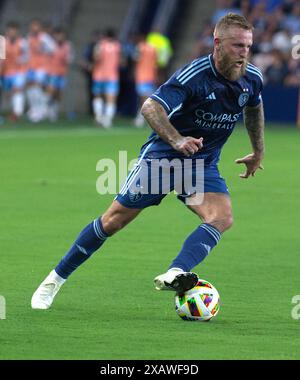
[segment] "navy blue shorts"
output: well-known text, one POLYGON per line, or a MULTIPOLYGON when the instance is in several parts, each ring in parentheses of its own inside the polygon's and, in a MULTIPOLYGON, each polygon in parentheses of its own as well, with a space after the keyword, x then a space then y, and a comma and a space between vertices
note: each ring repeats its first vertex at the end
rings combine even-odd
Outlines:
POLYGON ((193 195, 197 194, 199 199, 203 198, 204 193, 208 192, 230 194, 225 181, 220 175, 217 164, 205 165, 204 160, 189 159, 185 160, 181 159, 172 160, 171 165, 169 159, 161 160, 145 159, 136 164, 127 177, 126 180, 119 193, 115 198, 119 203, 128 208, 138 208, 142 209, 151 206, 159 204, 168 193, 175 191, 178 199, 187 204, 194 198, 193 195))

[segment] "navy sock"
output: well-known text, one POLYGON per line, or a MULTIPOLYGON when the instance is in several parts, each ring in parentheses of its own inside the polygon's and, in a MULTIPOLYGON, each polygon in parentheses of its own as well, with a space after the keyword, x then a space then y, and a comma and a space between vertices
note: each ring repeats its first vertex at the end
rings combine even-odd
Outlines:
POLYGON ((174 260, 169 268, 180 268, 187 272, 189 271, 198 264, 205 259, 205 258, 211 250, 220 240, 221 234, 215 227, 209 224, 205 223, 198 227, 195 231, 191 233, 185 241, 181 250, 178 255, 174 260))
POLYGON ((97 218, 91 223, 85 227, 79 235, 74 243, 66 255, 62 259, 55 269, 56 273, 63 278, 67 279, 69 275, 91 256, 94 252, 100 248, 107 238, 108 236, 105 232, 102 225, 101 218, 97 218))

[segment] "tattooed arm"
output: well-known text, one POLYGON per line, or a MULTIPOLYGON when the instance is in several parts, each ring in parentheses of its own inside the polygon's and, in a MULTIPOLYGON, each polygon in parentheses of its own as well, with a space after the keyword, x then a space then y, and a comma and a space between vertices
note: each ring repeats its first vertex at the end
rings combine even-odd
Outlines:
POLYGON ((241 178, 247 178, 254 175, 257 169, 263 169, 261 162, 264 156, 264 115, 263 106, 262 102, 256 107, 245 107, 244 112, 244 121, 251 143, 254 152, 242 158, 236 160, 236 163, 240 164, 243 163, 246 165, 246 172, 240 175, 241 178))
POLYGON ((180 134, 169 121, 168 116, 165 110, 161 105, 161 104, 150 98, 148 98, 143 105, 141 112, 151 128, 155 131, 160 138, 172 146, 176 150, 188 156, 192 155, 201 149, 203 145, 202 142, 203 138, 197 139, 189 136, 185 137, 180 134))
POLYGON ((264 155, 264 113, 263 106, 262 102, 256 107, 245 107, 244 112, 244 122, 248 132, 253 149, 254 154, 262 159, 264 155))

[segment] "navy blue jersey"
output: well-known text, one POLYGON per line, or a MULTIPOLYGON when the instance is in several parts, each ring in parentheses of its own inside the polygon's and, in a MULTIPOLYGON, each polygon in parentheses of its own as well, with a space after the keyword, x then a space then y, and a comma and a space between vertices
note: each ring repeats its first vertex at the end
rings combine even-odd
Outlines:
MULTIPOLYGON (((190 64, 177 71, 168 81, 158 88, 151 98, 161 104, 167 112, 171 124, 184 136, 191 136, 197 138, 203 137, 203 148, 192 157, 210 158, 217 162, 222 147, 232 132, 245 106, 256 106, 260 103, 263 78, 259 69, 249 63, 246 70, 246 74, 237 81, 230 81, 225 78, 217 71, 211 54, 195 60, 190 64)), ((181 153, 176 151, 167 143, 162 140, 154 131, 142 148, 141 155, 146 158, 171 157, 185 157, 181 153)))

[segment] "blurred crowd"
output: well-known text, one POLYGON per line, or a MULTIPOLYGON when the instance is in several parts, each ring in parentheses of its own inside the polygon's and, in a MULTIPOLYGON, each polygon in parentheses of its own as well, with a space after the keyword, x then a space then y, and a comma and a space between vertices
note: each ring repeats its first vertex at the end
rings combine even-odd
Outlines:
MULTIPOLYGON (((298 44, 300 41, 300 0, 217 0, 217 8, 210 20, 207 20, 198 36, 197 35, 193 54, 193 58, 207 54, 212 51, 213 43, 213 34, 214 26, 221 17, 229 12, 239 13, 245 16, 254 26, 254 44, 252 50, 251 62, 257 66, 263 72, 265 84, 272 85, 295 86, 300 87, 300 59, 293 58, 292 53, 293 46, 292 37, 299 35, 298 44)), ((300 54, 300 46, 297 53, 300 54)))
MULTIPOLYGON (((59 114, 62 96, 67 85, 67 79, 70 66, 80 70, 86 79, 86 89, 89 99, 90 112, 98 125, 108 129, 112 124, 117 110, 117 101, 120 96, 120 81, 125 76, 133 86, 138 101, 135 120, 136 127, 143 127, 144 120, 139 111, 142 103, 167 77, 167 68, 173 53, 170 39, 153 29, 148 35, 137 34, 128 36, 127 41, 120 42, 114 29, 94 30, 83 51, 78 53, 75 60, 72 44, 68 39, 65 31, 61 28, 53 28, 37 20, 31 20, 26 37, 21 34, 19 25, 14 22, 8 23, 5 30, 6 50, 6 58, 0 61, 2 103, 7 103, 10 111, 9 117, 12 121, 24 117, 33 122, 39 122, 43 120, 57 121, 59 114)), ((292 57, 292 37, 300 34, 300 0, 217 0, 217 7, 211 18, 205 22, 196 38, 195 44, 190 59, 209 54, 213 48, 213 32, 216 22, 224 15, 230 12, 243 14, 254 26, 254 44, 252 48, 251 62, 258 66, 264 75, 265 83, 269 85, 300 86, 300 60, 292 57)))

